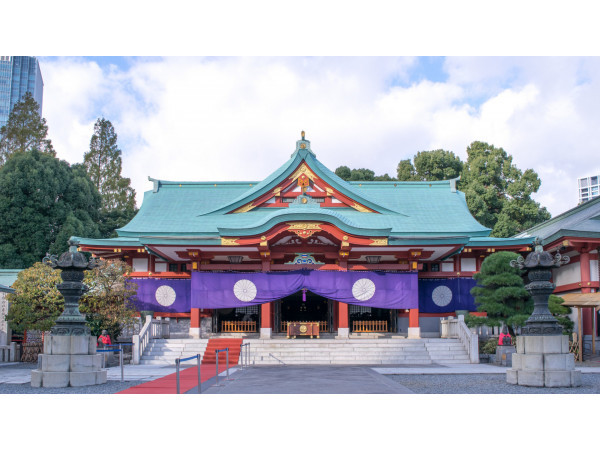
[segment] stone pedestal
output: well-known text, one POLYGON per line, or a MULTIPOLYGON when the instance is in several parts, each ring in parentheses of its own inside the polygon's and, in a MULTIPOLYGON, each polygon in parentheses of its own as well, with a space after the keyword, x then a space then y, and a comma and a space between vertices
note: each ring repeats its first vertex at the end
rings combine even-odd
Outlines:
POLYGON ((343 328, 338 328, 338 332, 336 337, 341 339, 345 339, 349 338, 349 328, 345 327, 341 327, 343 328))
POLYGON ((272 333, 272 332, 271 328, 260 328, 260 333, 259 338, 262 339, 271 339, 272 333))
POLYGON ((107 383, 107 370, 102 368, 103 354, 96 354, 96 338, 92 336, 59 336, 47 337, 44 342, 44 353, 38 356, 38 368, 31 371, 31 387, 57 388, 83 386, 107 383))
POLYGON ((420 327, 409 327, 408 329, 407 338, 410 339, 420 339, 421 337, 420 327))
POLYGON ((575 369, 573 354, 569 353, 569 346, 568 335, 552 335, 532 336, 517 336, 517 353, 512 355, 512 369, 507 370, 507 383, 527 386, 546 387, 573 387, 581 385, 581 371, 575 369))
POLYGON ((509 345, 500 345, 496 348, 495 363, 496 365, 511 367, 512 365, 512 357, 516 350, 515 346, 509 345))

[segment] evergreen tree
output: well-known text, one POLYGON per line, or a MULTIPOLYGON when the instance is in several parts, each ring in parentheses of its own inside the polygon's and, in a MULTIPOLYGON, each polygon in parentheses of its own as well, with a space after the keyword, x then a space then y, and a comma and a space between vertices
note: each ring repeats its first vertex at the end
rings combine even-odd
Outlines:
POLYGON ((13 286, 15 292, 7 296, 10 306, 6 319, 13 330, 18 333, 22 333, 27 330, 49 331, 64 308, 64 299, 57 289, 57 284, 61 283, 60 270, 55 270, 40 262, 36 262, 33 266, 20 272, 13 286))
POLYGON ((521 270, 510 266, 510 261, 518 258, 518 254, 511 252, 497 252, 485 258, 481 266, 481 271, 473 276, 478 285, 471 289, 471 294, 474 296, 478 311, 487 313, 487 317, 467 316, 465 319, 468 326, 486 325, 491 326, 499 326, 506 324, 509 329, 510 334, 514 335, 514 327, 523 325, 533 311, 533 300, 525 289, 521 270))
POLYGON ((111 122, 103 118, 99 118, 94 127, 94 133, 90 142, 90 151, 84 154, 84 165, 91 179, 102 198, 102 208, 104 212, 116 210, 135 210, 135 192, 130 185, 130 179, 121 177, 122 164, 121 151, 117 145, 117 135, 111 122))
POLYGON ((100 234, 102 238, 114 237, 118 234, 115 230, 127 224, 137 212, 135 201, 135 191, 130 185, 130 179, 121 176, 122 165, 121 152, 117 145, 117 135, 111 122, 103 118, 99 118, 94 127, 94 133, 90 142, 90 151, 84 154, 84 164, 89 175, 102 197, 102 205, 100 214, 99 227, 100 234))
POLYGON ((0 167, 0 268, 26 268, 41 260, 48 251, 57 255, 67 250, 67 240, 73 235, 92 237, 99 237, 97 224, 101 200, 98 193, 81 165, 70 166, 66 161, 59 160, 49 154, 33 150, 13 154, 4 166, 0 167))
POLYGON ((335 174, 346 181, 390 181, 395 180, 387 174, 381 175, 376 176, 373 170, 363 168, 357 169, 351 169, 346 166, 340 166, 335 170, 335 174))
POLYGON ((400 161, 397 167, 397 176, 399 181, 415 181, 418 179, 416 175, 416 171, 410 159, 400 161))
POLYGON ((463 164, 459 157, 452 152, 441 149, 438 150, 424 151, 419 152, 414 156, 414 166, 410 159, 400 161, 397 168, 398 179, 402 181, 431 181, 452 179, 460 176, 463 168, 463 164))
POLYGON ((0 129, 0 165, 4 164, 12 154, 32 150, 36 150, 56 156, 50 139, 47 139, 48 127, 46 124, 46 119, 40 117, 39 112, 39 106, 32 96, 30 92, 26 92, 22 99, 15 104, 10 114, 6 125, 0 129))
POLYGON ((492 229, 492 236, 499 237, 509 237, 546 220, 551 217, 548 211, 532 199, 531 194, 537 192, 541 184, 540 180, 536 172, 528 168, 524 173, 512 163, 512 156, 508 155, 503 149, 483 142, 475 141, 467 149, 468 158, 464 168, 460 188, 465 193, 467 204, 472 215, 482 224, 492 229))

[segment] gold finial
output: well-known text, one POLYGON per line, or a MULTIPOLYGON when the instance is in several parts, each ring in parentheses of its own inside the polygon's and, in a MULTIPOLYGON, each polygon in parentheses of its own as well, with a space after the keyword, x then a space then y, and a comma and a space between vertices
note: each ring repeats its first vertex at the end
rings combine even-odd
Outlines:
POLYGON ((305 132, 303 131, 301 131, 301 136, 302 140, 305 140, 305 132))

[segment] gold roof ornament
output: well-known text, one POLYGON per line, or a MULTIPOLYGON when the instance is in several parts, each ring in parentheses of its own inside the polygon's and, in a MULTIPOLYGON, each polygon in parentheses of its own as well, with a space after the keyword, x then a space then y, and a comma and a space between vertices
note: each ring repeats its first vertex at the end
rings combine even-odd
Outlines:
POLYGON ((303 131, 301 131, 301 136, 302 140, 305 140, 305 132, 303 131))

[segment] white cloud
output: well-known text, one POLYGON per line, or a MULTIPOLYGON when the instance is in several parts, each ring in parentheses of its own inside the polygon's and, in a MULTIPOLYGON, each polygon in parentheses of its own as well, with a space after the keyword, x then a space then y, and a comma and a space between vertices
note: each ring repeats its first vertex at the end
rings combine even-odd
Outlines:
POLYGON ((483 140, 505 149, 521 169, 534 168, 543 179, 537 199, 555 215, 576 205, 576 177, 600 172, 597 123, 600 77, 598 58, 448 58, 443 66, 448 73, 447 81, 410 83, 410 71, 417 67, 415 58, 174 58, 134 59, 127 68, 103 67, 80 58, 41 59, 45 85, 44 112, 58 156, 72 162, 80 162, 88 149, 95 119, 101 115, 114 122, 123 154, 123 173, 131 178, 141 203, 143 191, 151 189, 146 176, 177 180, 260 180, 286 161, 302 128, 320 160, 333 170, 340 165, 371 168, 378 173, 394 174, 397 163, 421 150, 445 148, 466 159, 466 148, 473 140, 483 140))

